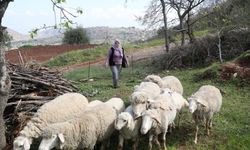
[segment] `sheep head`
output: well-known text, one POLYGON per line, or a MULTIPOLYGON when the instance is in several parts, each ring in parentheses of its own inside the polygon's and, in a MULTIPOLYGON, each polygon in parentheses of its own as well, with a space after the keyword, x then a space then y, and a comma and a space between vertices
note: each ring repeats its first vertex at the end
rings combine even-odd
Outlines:
POLYGON ((200 99, 199 98, 191 97, 189 99, 188 97, 189 105, 189 110, 192 114, 193 113, 197 110, 202 110, 206 109, 207 105, 207 103, 206 103, 200 99))
POLYGON ((145 109, 146 111, 148 100, 148 96, 143 92, 134 92, 131 96, 131 104, 134 116, 135 119, 141 116, 141 114, 145 109))
POLYGON ((39 146, 39 150, 49 150, 55 148, 57 148, 62 149, 64 145, 65 139, 64 140, 64 135, 60 133, 58 134, 53 134, 52 136, 48 137, 44 137, 42 140, 40 145, 39 146))
POLYGON ((126 126, 131 127, 132 125, 131 126, 132 122, 132 118, 133 119, 131 115, 127 112, 122 112, 122 114, 121 112, 115 121, 115 129, 117 130, 121 130, 122 128, 126 126))
POLYGON ((27 137, 22 135, 18 136, 14 141, 13 146, 13 150, 29 150, 30 148, 30 146, 32 142, 32 138, 27 137))
POLYGON ((159 112, 155 109, 149 109, 151 110, 147 110, 143 112, 142 117, 141 133, 144 134, 146 134, 150 129, 156 125, 155 121, 156 122, 159 124, 161 124, 161 120, 159 112))
POLYGON ((161 78, 162 77, 160 77, 156 75, 149 75, 143 80, 147 82, 152 82, 157 84, 159 87, 163 87, 163 82, 161 78))

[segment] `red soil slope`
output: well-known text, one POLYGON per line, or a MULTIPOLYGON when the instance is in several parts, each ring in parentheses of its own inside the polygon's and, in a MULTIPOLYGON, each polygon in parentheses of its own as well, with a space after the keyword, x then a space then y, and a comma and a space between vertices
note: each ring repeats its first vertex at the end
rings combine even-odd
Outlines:
POLYGON ((50 45, 46 46, 39 46, 28 48, 23 48, 11 50, 6 52, 6 57, 7 61, 8 61, 15 64, 21 64, 23 59, 23 63, 30 62, 30 61, 43 62, 52 58, 60 54, 71 51, 79 49, 83 49, 92 48, 96 46, 97 45, 50 45))

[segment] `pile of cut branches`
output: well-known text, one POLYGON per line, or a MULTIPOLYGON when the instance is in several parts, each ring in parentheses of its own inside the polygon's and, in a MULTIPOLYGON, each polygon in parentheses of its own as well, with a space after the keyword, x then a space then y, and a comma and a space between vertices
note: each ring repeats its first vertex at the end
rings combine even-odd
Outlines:
POLYGON ((72 81, 67 80, 63 78, 61 73, 57 71, 50 71, 48 68, 37 65, 36 64, 23 66, 11 64, 9 64, 8 67, 9 74, 12 82, 10 94, 10 97, 8 101, 8 105, 6 106, 21 104, 42 104, 47 101, 53 99, 55 96, 60 95, 64 93, 71 92, 76 92, 78 91, 77 87, 72 84, 72 81))
MULTIPOLYGON (((27 120, 34 114, 41 105, 55 98, 55 97, 64 93, 73 92, 77 92, 79 91, 77 87, 73 85, 73 82, 63 78, 61 73, 58 71, 52 71, 45 67, 41 66, 37 64, 32 64, 20 65, 8 64, 7 68, 12 82, 8 102, 4 113, 4 117, 7 127, 7 134, 13 135, 19 132, 23 125, 25 125, 27 120)), ((9 141, 13 141, 13 138, 9 137, 9 141)))

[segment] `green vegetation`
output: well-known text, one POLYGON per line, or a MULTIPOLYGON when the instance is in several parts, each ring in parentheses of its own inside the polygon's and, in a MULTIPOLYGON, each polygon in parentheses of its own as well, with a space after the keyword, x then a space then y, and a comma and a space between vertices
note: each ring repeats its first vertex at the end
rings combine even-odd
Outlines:
MULTIPOLYGON (((90 100, 98 99, 104 101, 105 101, 112 97, 116 96, 120 97, 125 101, 128 106, 129 102, 129 97, 133 91, 133 87, 141 82, 144 77, 148 74, 157 74, 161 76, 174 75, 180 79, 184 88, 184 97, 188 97, 201 86, 206 84, 210 84, 215 86, 222 90, 224 94, 223 97, 223 104, 220 113, 215 115, 214 118, 212 131, 212 135, 208 137, 206 136, 203 127, 200 131, 198 145, 193 144, 194 135, 195 129, 194 124, 191 120, 191 114, 185 109, 183 115, 179 128, 174 129, 173 133, 167 135, 167 145, 169 150, 182 149, 200 149, 207 150, 216 149, 225 150, 223 149, 232 150, 246 150, 249 148, 250 138, 250 103, 249 99, 250 95, 250 88, 249 84, 243 84, 237 79, 225 82, 219 80, 218 75, 208 79, 194 80, 197 74, 201 74, 207 70, 212 70, 216 72, 220 69, 220 64, 216 63, 211 66, 204 68, 179 70, 169 71, 165 70, 161 71, 157 71, 153 68, 150 67, 153 62, 146 60, 148 61, 138 62, 134 64, 133 68, 122 69, 122 76, 120 88, 116 89, 112 89, 111 73, 109 69, 102 66, 91 66, 89 72, 89 68, 85 68, 72 72, 66 73, 64 77, 77 81, 77 84, 81 91, 89 95, 90 100), (83 80, 83 79, 93 78, 94 81, 83 80)), ((148 138, 145 135, 141 140, 139 146, 139 150, 146 150, 148 138)), ((117 143, 116 137, 113 137, 111 141, 111 150, 116 149, 117 143)), ((125 145, 126 150, 130 149, 131 143, 125 145)))
MULTIPOLYGON (((70 65, 80 63, 91 61, 95 61, 97 59, 104 58, 107 56, 108 50, 110 47, 110 45, 102 45, 95 48, 91 49, 78 50, 69 52, 59 55, 45 63, 45 65, 51 68, 56 67, 61 67, 70 65)), ((164 44, 164 43, 163 39, 156 39, 148 41, 142 43, 134 44, 127 44, 123 45, 123 46, 125 50, 126 54, 133 53, 137 51, 142 48, 155 46, 164 44)))
POLYGON ((100 46, 102 47, 98 47, 90 49, 78 50, 69 52, 59 55, 56 57, 52 59, 45 63, 45 65, 51 68, 54 67, 60 67, 74 64, 91 61, 94 61, 99 58, 102 58, 107 55, 107 52, 108 46, 100 46))
POLYGON ((67 30, 64 34, 63 43, 66 44, 88 44, 89 42, 89 37, 88 39, 87 34, 84 28, 80 27, 76 27, 78 28, 72 29, 67 30))
POLYGON ((212 29, 205 29, 203 30, 195 31, 194 34, 196 37, 201 37, 206 35, 212 31, 212 29))

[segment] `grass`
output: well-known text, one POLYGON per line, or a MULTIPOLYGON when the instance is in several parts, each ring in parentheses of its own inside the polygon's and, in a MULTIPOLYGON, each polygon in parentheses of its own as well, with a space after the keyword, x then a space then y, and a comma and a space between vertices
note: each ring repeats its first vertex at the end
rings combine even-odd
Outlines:
POLYGON ((90 49, 78 50, 73 51, 61 54, 56 57, 45 63, 45 65, 51 68, 54 67, 59 67, 80 63, 89 61, 93 61, 97 59, 98 58, 103 57, 107 55, 107 51, 108 47, 107 45, 103 45, 105 46, 101 46, 94 48, 90 49))
MULTIPOLYGON (((94 61, 99 58, 103 58, 107 56, 108 50, 110 47, 110 45, 102 45, 95 48, 89 49, 82 49, 64 53, 46 62, 45 65, 51 68, 56 67, 61 67, 70 65, 75 64, 81 63, 89 61, 94 61)), ((156 39, 141 43, 127 44, 123 45, 126 54, 131 53, 133 53, 143 48, 155 46, 164 44, 164 40, 162 39, 156 39)))
POLYGON ((195 31, 194 34, 196 37, 201 37, 207 35, 209 33, 211 33, 212 29, 204 29, 206 30, 195 31))
MULTIPOLYGON (((186 98, 196 91, 199 87, 206 84, 210 84, 215 86, 222 90, 225 94, 223 96, 223 104, 220 113, 216 114, 213 119, 213 126, 211 136, 204 135, 204 128, 201 129, 198 138, 198 145, 193 144, 194 134, 195 128, 193 123, 191 120, 191 114, 186 110, 184 110, 182 119, 179 128, 176 128, 172 133, 167 135, 167 144, 168 150, 184 149, 191 150, 195 149, 200 150, 209 150, 213 149, 226 150, 245 150, 249 149, 250 137, 250 100, 249 102, 250 94, 250 84, 243 84, 237 80, 226 81, 222 82, 216 78, 208 80, 200 80, 196 82, 193 81, 194 76, 208 69, 219 69, 219 63, 205 68, 180 70, 168 71, 164 70, 159 72, 155 72, 154 68, 150 68, 150 61, 145 61, 143 62, 139 62, 135 64, 133 70, 130 68, 122 69, 122 76, 120 86, 117 90, 112 88, 111 73, 109 68, 104 68, 101 66, 91 66, 90 71, 86 68, 65 74, 66 78, 71 79, 78 82, 78 86, 82 92, 88 93, 91 96, 87 97, 91 100, 97 99, 105 101, 112 97, 116 96, 120 97, 125 101, 126 105, 129 105, 129 97, 133 91, 133 87, 141 82, 146 75, 152 73, 160 75, 161 77, 169 75, 173 75, 179 78, 184 88, 184 96, 186 98), (87 78, 93 78, 95 81, 81 81, 87 78)), ((140 141, 138 149, 143 150, 147 150, 147 136, 144 136, 140 141)), ((117 141, 117 137, 113 137, 111 140, 111 150, 116 149, 117 141)), ((129 142, 125 147, 126 150, 131 149, 130 147, 131 143, 129 142)))

